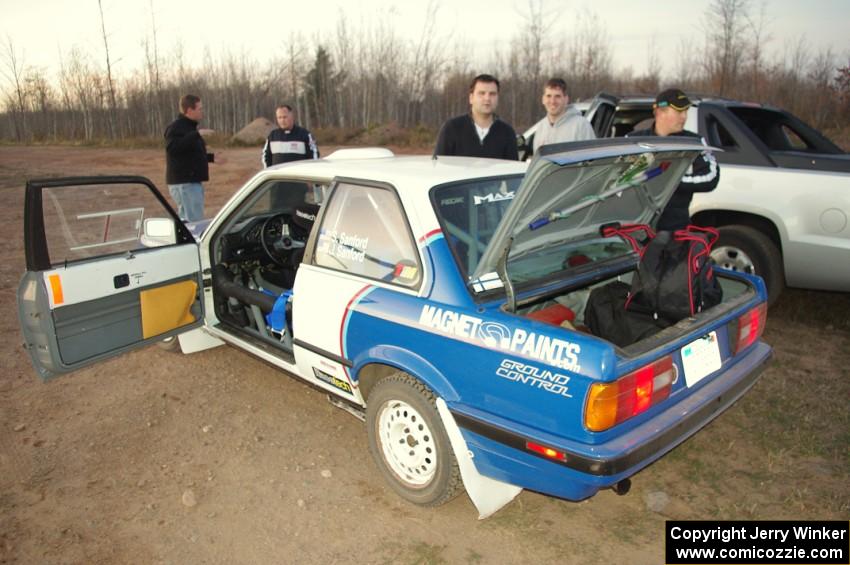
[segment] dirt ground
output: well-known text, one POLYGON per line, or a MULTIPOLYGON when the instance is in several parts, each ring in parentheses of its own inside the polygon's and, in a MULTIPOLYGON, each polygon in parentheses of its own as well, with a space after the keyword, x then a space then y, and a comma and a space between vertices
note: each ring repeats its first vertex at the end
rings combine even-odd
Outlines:
MULTIPOLYGON (((23 189, 27 177, 117 173, 146 175, 164 189, 164 158, 161 150, 0 146, 0 228, 5 245, 0 252, 0 330, 3 334, 0 377, 0 563, 499 563, 663 563, 665 519, 848 519, 850 515, 850 352, 850 296, 788 290, 770 314, 765 339, 775 347, 775 361, 748 395, 699 434, 633 478, 632 492, 621 497, 608 490, 580 504, 526 492, 494 516, 482 522, 465 494, 436 510, 411 506, 389 491, 369 456, 364 425, 350 415, 331 406, 322 394, 230 346, 192 355, 173 354, 154 346, 44 384, 38 380, 21 345, 15 302, 16 287, 24 268, 22 233, 23 189)), ((215 166, 207 190, 207 215, 211 215, 257 169, 260 149, 227 149, 227 163, 215 166)))

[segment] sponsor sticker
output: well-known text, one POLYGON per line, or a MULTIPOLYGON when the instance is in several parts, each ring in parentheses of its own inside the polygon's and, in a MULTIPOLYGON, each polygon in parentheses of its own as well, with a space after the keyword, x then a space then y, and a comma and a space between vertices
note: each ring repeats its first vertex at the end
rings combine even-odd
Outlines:
POLYGON ((419 321, 420 325, 433 329, 445 334, 481 342, 486 346, 536 359, 546 364, 576 372, 580 371, 579 355, 581 350, 580 345, 546 335, 542 335, 518 328, 512 330, 503 324, 429 305, 424 305, 421 311, 419 321))
POLYGON ((317 379, 349 394, 353 394, 351 387, 348 382, 340 379, 322 371, 315 367, 312 368, 314 374, 317 379))
POLYGON ((483 196, 474 196, 473 202, 475 206, 509 200, 513 200, 515 195, 515 191, 511 191, 503 193, 499 192, 495 193, 491 193, 483 196))
POLYGON ((500 377, 535 388, 549 392, 556 395, 571 398, 568 387, 570 377, 548 370, 508 359, 504 359, 495 373, 500 377))

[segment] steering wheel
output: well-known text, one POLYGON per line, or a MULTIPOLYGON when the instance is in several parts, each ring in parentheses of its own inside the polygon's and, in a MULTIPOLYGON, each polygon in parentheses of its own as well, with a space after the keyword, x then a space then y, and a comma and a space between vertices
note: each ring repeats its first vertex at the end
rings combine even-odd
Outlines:
POLYGON ((282 213, 271 216, 263 223, 260 235, 260 240, 263 250, 272 261, 277 264, 283 266, 287 266, 287 259, 293 250, 304 248, 306 243, 303 239, 299 238, 290 233, 289 225, 287 221, 289 214, 282 213))

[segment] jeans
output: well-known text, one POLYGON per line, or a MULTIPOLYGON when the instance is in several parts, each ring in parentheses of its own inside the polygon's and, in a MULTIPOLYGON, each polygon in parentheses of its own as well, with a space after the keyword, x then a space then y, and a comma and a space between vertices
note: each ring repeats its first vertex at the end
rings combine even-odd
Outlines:
POLYGON ((169 191, 178 206, 178 213, 181 219, 188 221, 198 221, 203 219, 204 209, 204 189, 201 183, 196 183, 168 184, 169 191))

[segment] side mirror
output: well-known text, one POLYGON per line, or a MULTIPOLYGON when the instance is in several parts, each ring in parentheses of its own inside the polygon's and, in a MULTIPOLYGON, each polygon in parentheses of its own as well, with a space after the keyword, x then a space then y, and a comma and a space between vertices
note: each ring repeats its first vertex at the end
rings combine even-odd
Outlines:
POLYGON ((156 247, 176 244, 176 232, 173 219, 167 218, 145 218, 143 228, 143 233, 141 237, 141 243, 147 247, 156 247))

